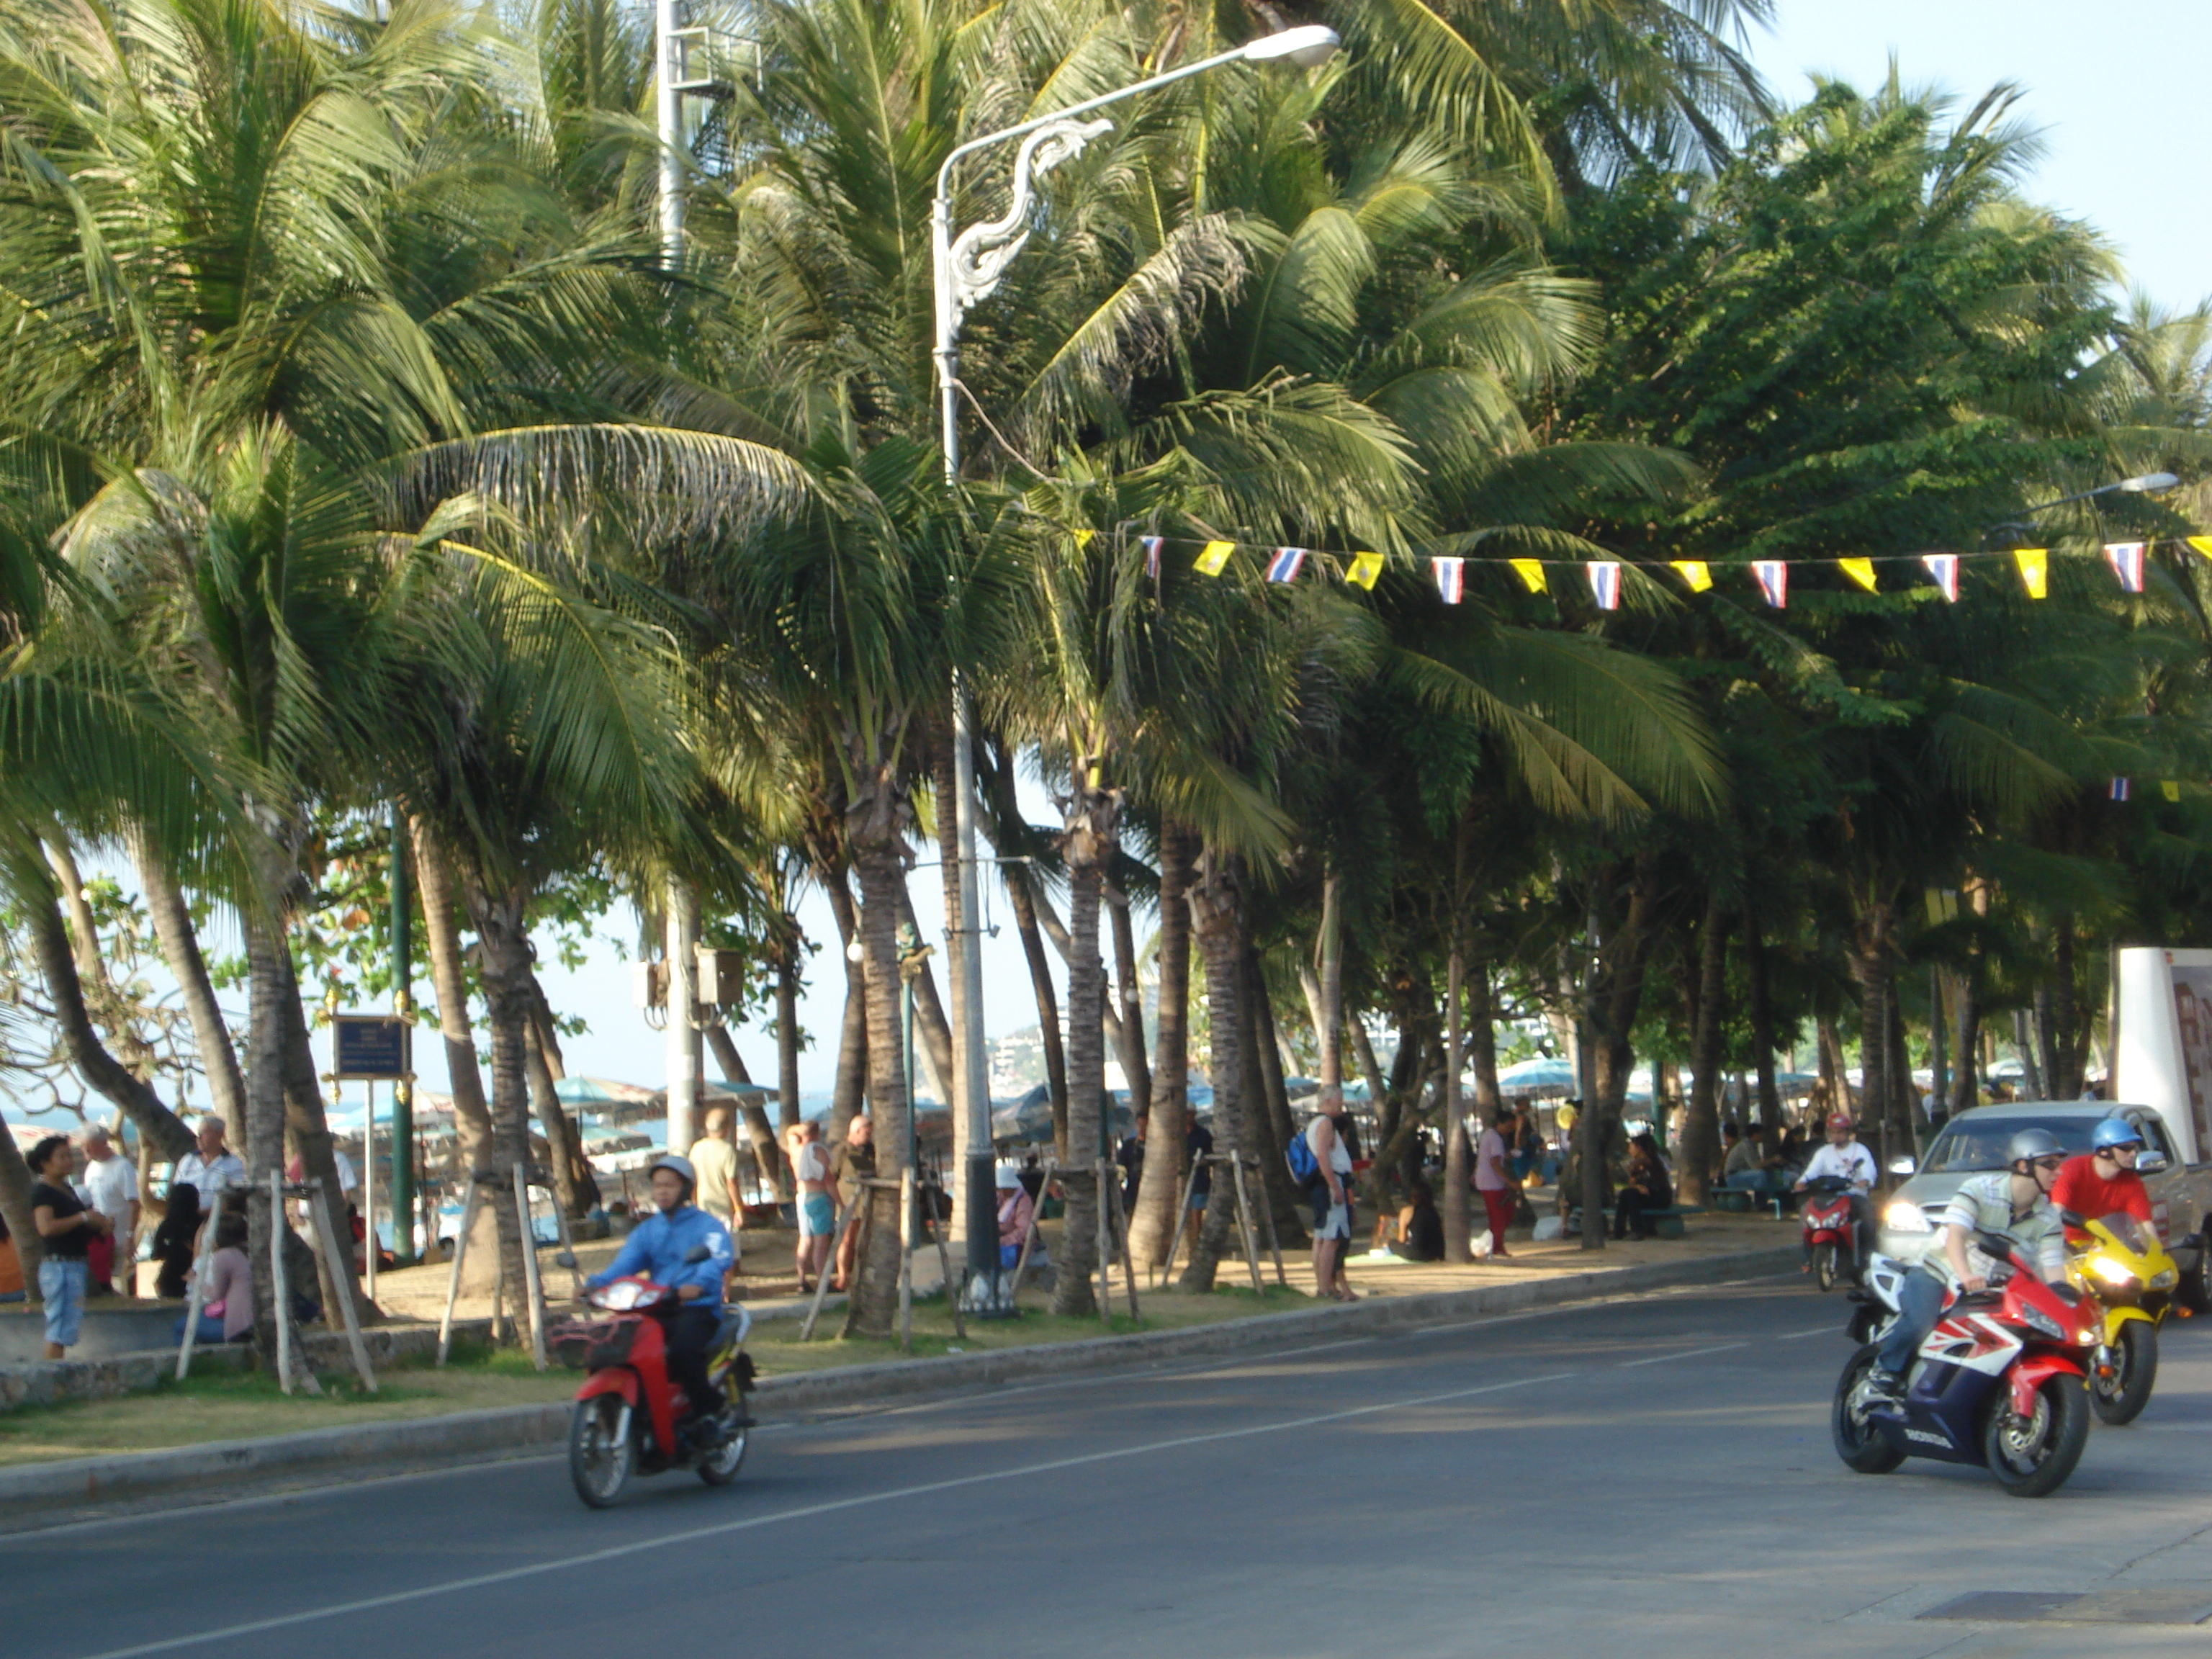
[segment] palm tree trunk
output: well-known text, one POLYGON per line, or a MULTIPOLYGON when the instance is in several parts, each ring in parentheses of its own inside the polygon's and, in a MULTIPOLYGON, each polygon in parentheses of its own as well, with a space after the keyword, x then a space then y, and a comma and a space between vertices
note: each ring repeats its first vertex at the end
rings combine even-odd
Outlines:
POLYGON ((1677 1170, 1677 1184, 1686 1203, 1703 1203, 1709 1176, 1717 1161, 1719 1153, 1718 1072, 1726 981, 1727 933, 1729 912, 1717 891, 1709 893, 1698 941, 1698 965, 1692 1021, 1691 1058, 1692 1077, 1677 1170))
POLYGON ((1300 1131, 1289 1107, 1278 1033, 1259 955, 1248 939, 1245 946, 1244 1048, 1250 1059, 1246 1099, 1264 1103, 1265 1109, 1247 1112, 1254 1130, 1254 1154, 1259 1159, 1263 1192, 1273 1216, 1279 1243, 1303 1248, 1307 1241, 1307 1226, 1298 1189, 1292 1184, 1285 1155, 1291 1139, 1300 1131))
POLYGON ((1885 1168, 1893 1152, 1887 1142, 1890 1114, 1889 1087, 1890 1070, 1887 986, 1889 966, 1887 906, 1878 900, 1869 903, 1859 919, 1853 965, 1860 992, 1862 1058, 1860 1124, 1875 1127, 1883 1141, 1878 1150, 1879 1161, 1885 1168))
POLYGON ((1144 1168, 1130 1233, 1133 1260, 1148 1270, 1164 1261, 1182 1221, 1177 1209, 1187 1176, 1185 1159, 1189 1122, 1188 1026, 1191 926, 1187 895, 1194 854, 1194 840, 1183 826, 1170 821, 1161 825, 1156 1062, 1151 1072, 1150 1114, 1144 1168))
POLYGON ((137 872, 164 959, 177 983, 194 1032, 196 1048, 209 1091, 211 1108, 244 1144, 245 1086, 234 1044, 218 1004, 188 905, 167 867, 141 830, 134 826, 128 833, 129 851, 137 872))
POLYGON ((271 918, 249 912, 245 921, 249 991, 249 1030, 245 1157, 250 1187, 246 1206, 255 1303, 253 1343, 259 1365, 268 1375, 278 1375, 279 1322, 289 1328, 285 1345, 293 1357, 293 1384, 314 1387, 305 1364, 291 1306, 280 1304, 268 1267, 284 1226, 269 1202, 272 1177, 280 1177, 284 1164, 285 1055, 283 1006, 289 994, 289 951, 271 918))
MULTIPOLYGON (((303 1174, 319 1187, 328 1203, 329 1224, 338 1230, 337 1256, 343 1286, 336 1283, 325 1252, 313 1253, 326 1320, 335 1328, 340 1318, 335 1298, 342 1292, 364 1323, 380 1322, 381 1314, 366 1299, 354 1261, 353 1242, 346 1225, 345 1205, 336 1163, 336 1151, 316 1071, 312 1041, 291 952, 281 951, 276 965, 282 988, 278 1010, 283 1043, 283 1052, 285 1133, 301 1161, 303 1174)), ((325 1225, 323 1211, 311 1207, 315 1229, 325 1225)))
MULTIPOLYGON (((1065 815, 1063 849, 1070 882, 1067 1060, 1069 1164, 1080 1170, 1110 1152, 1103 1113, 1106 975, 1099 948, 1104 874, 1119 850, 1121 799, 1119 792, 1100 787, 1088 758, 1078 755, 1065 815)), ((1058 1314, 1079 1316, 1096 1312, 1094 1279, 1100 1241, 1100 1214, 1105 1198, 1095 1181, 1066 1183, 1067 1205, 1053 1305, 1058 1314)))
MULTIPOLYGON (((936 1084, 941 1102, 949 1108, 955 1106, 958 1095, 951 1024, 927 959, 915 975, 914 1031, 921 1044, 921 1054, 936 1084)), ((910 891, 902 882, 899 890, 901 922, 913 928, 917 938, 924 937, 913 906, 910 891)), ((957 923, 957 908, 950 913, 957 923)))
POLYGON ((1633 1060, 1632 1031, 1641 1008, 1651 940, 1650 921, 1654 879, 1647 860, 1639 860, 1630 873, 1626 903, 1620 924, 1604 942, 1601 962, 1592 978, 1589 1003, 1594 1057, 1594 1096, 1583 1119, 1595 1131, 1585 1142, 1584 1212, 1582 1246, 1586 1250, 1603 1248, 1604 1231, 1599 1221, 1607 1159, 1614 1128, 1620 1123, 1633 1060), (1601 1197, 1595 1206, 1588 1197, 1595 1185, 1601 1197))
MULTIPOLYGON (((14 1134, 0 1126, 0 1218, 3 1218, 15 1245, 26 1286, 36 1289, 39 1264, 44 1260, 44 1248, 34 1225, 31 1190, 34 1181, 14 1134)), ((242 1122, 239 1144, 244 1145, 242 1122)))
MULTIPOLYGON (((1213 1091, 1216 1152, 1243 1157, 1251 1145, 1243 1090, 1243 1058, 1240 1043, 1242 974, 1241 880, 1236 857, 1209 848, 1202 854, 1188 898, 1194 929, 1205 965, 1210 1036, 1209 1080, 1213 1091)), ((1213 1288, 1218 1264, 1229 1239, 1236 1207, 1236 1182, 1218 1174, 1213 1181, 1199 1239, 1179 1283, 1183 1290, 1206 1293, 1213 1288)))
MULTIPOLYGON (((457 1161, 464 1189, 450 1196, 465 1201, 466 1182, 493 1167, 492 1117, 484 1095, 473 1036, 453 882, 446 860, 422 819, 410 817, 407 824, 423 922, 423 945, 430 972, 455 1119, 457 1161)), ((497 1268, 497 1235, 488 1214, 480 1212, 478 1223, 468 1243, 468 1261, 475 1265, 465 1287, 472 1291, 489 1291, 497 1268)))
POLYGON ((860 937, 860 922, 848 882, 848 863, 842 858, 833 866, 817 866, 817 872, 840 933, 841 956, 846 978, 846 996, 842 1016, 837 1066, 833 1085, 829 1138, 833 1142, 842 1141, 851 1118, 862 1109, 869 1076, 869 1030, 865 969, 852 956, 852 947, 860 937))
POLYGON ((1458 935, 1455 904, 1449 959, 1444 1018, 1445 1054, 1442 1133, 1444 1138, 1444 1190, 1442 1214, 1445 1261, 1462 1264, 1472 1259, 1472 1222, 1469 1207, 1470 1156, 1460 1093, 1460 1079, 1462 1068, 1462 1024, 1465 963, 1458 935))
MULTIPOLYGON (((872 732, 852 741, 848 775, 856 781, 845 813, 844 840, 859 880, 860 903, 857 920, 866 1022, 867 1090, 879 1177, 896 1181, 909 1164, 910 1105, 900 1030, 901 984, 896 936, 901 897, 905 889, 904 847, 911 817, 906 782, 896 762, 883 757, 893 750, 897 732, 872 732)), ((894 1324, 901 1247, 899 1204, 895 1192, 874 1188, 866 1252, 848 1300, 846 1335, 889 1336, 894 1324)))
POLYGON ((519 885, 495 889, 480 877, 469 879, 464 891, 479 946, 479 965, 491 1030, 491 1182, 486 1191, 498 1220, 498 1239, 508 1310, 518 1310, 514 1327, 518 1340, 528 1327, 524 1252, 533 1248, 513 1198, 513 1170, 529 1164, 528 1031, 532 1000, 527 921, 528 889, 519 885))
POLYGON ((581 1159, 580 1139, 559 1100, 555 1077, 541 1042, 535 1018, 526 1022, 523 1031, 528 1093, 547 1143, 556 1203, 573 1219, 580 1219, 592 1207, 580 1197, 575 1167, 581 1159))
POLYGON ((801 1121, 799 1073, 800 1036, 799 1013, 800 977, 795 921, 787 915, 783 919, 788 931, 777 949, 775 997, 778 1070, 779 1127, 786 1129, 801 1121))
POLYGON ((2071 912, 2062 912, 2055 918, 2051 997, 2052 1038, 2047 1069, 2051 1078, 2053 1097, 2061 1099, 2075 1099, 2082 1094, 2084 1044, 2077 1040, 2077 998, 2075 981, 2076 949, 2075 921, 2071 912))
POLYGON ((173 1161, 191 1150, 193 1133, 145 1081, 134 1074, 108 1050, 93 1025, 86 1004, 69 930, 56 903, 27 892, 22 905, 24 919, 32 934, 33 949, 52 1003, 63 1051, 85 1082, 125 1113, 148 1142, 173 1161))
POLYGON ((1744 961, 1747 986, 1747 1011, 1750 1029, 1761 1121, 1779 1123, 1782 1115, 1774 1066, 1775 1036, 1771 1009, 1770 968, 1762 926, 1756 914, 1745 911, 1744 961))
POLYGON ((1135 1109, 1148 1110, 1152 1091, 1135 943, 1128 896, 1109 881, 1103 890, 1109 917, 1115 957, 1116 1019, 1113 1029, 1116 1054, 1121 1065, 1130 1100, 1135 1109))
POLYGON ((1024 954, 1038 1014, 1048 1098, 1053 1116, 1057 1156, 1064 1165, 1070 1157, 1068 1076, 1057 998, 1036 911, 1031 872, 1024 865, 1006 866, 1006 890, 1024 954))

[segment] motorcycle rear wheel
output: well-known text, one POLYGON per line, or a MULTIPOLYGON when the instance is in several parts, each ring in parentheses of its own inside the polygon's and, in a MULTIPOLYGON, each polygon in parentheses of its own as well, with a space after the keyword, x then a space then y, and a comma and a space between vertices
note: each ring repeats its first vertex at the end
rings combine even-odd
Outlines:
POLYGON ((1815 1276, 1820 1291, 1825 1293, 1833 1291, 1838 1279, 1838 1248, 1832 1244, 1821 1244, 1815 1249, 1815 1276))
POLYGON ((1847 1362, 1838 1382, 1832 1409, 1832 1438, 1838 1455, 1848 1468, 1860 1474, 1880 1474, 1893 1471, 1904 1460, 1904 1455, 1894 1449, 1875 1425, 1868 1422, 1863 1410, 1854 1408, 1853 1397, 1869 1370, 1872 1370, 1878 1350, 1873 1344, 1860 1346, 1847 1362))
POLYGON ((1990 1474, 2008 1493, 2021 1498, 2041 1498, 2059 1488, 2074 1473, 2086 1443, 2091 1414, 2086 1390, 2073 1376, 2062 1374, 2047 1379, 2039 1389, 2033 1418, 2016 1419, 2009 1408, 2008 1391, 2000 1395, 1986 1421, 1983 1439, 1984 1459, 1990 1474))
POLYGON ((700 1479, 709 1486, 720 1487, 732 1484, 738 1475, 748 1449, 751 1424, 749 1413, 741 1404, 726 1410, 722 1419, 728 1436, 721 1448, 702 1458, 695 1466, 700 1479))
POLYGON ((573 1411, 568 1444, 568 1462, 572 1481, 581 1501, 588 1507, 603 1510, 617 1502, 636 1467, 635 1435, 623 1431, 624 1402, 617 1395, 605 1394, 579 1401, 573 1411))
POLYGON ((2130 1320, 2123 1326, 2116 1350, 2117 1372, 2110 1380, 2093 1374, 2089 1380, 2090 1403, 2099 1421, 2118 1426, 2133 1421, 2146 1407, 2154 1386, 2159 1358, 2156 1327, 2142 1321, 2130 1320))

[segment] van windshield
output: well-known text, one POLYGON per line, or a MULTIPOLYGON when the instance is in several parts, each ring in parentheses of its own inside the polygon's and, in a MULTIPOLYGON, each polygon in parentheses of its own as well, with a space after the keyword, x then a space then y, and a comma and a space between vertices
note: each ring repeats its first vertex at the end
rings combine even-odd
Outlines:
POLYGON ((2024 1129, 2039 1128, 2051 1132, 2068 1156, 2087 1152, 2097 1119, 2070 1116, 1977 1116, 1947 1125, 1932 1145, 1922 1170, 1928 1173, 1964 1173, 2001 1170, 2006 1167, 2005 1152, 2012 1137, 2024 1129))

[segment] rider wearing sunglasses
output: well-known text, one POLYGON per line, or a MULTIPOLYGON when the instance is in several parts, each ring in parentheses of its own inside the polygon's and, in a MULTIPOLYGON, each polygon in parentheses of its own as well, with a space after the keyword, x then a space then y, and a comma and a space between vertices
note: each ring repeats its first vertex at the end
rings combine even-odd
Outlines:
MULTIPOLYGON (((2091 1152, 2070 1158, 2063 1167, 2051 1193, 2051 1201, 2063 1212, 2086 1218, 2100 1218, 2117 1212, 2127 1213, 2148 1226, 2153 1220, 2149 1194, 2135 1164, 2145 1144, 2140 1128, 2123 1117, 2102 1119, 2093 1132, 2091 1152)), ((2065 1230, 2069 1244, 2087 1244, 2090 1237, 2085 1230, 2070 1224, 2065 1230)))
POLYGON ((2008 1170, 1972 1176, 1960 1188, 1942 1218, 1936 1243, 1899 1287, 1899 1315, 1886 1336, 1867 1382, 1870 1391, 1893 1399, 1902 1395, 1904 1374, 1941 1313, 1947 1290, 1954 1285, 1965 1293, 1985 1289, 1993 1262, 1972 1244, 1978 1231, 2005 1235, 2035 1261, 2039 1273, 2047 1282, 2058 1282, 2064 1274, 2063 1233, 2050 1194, 2066 1159, 2057 1139, 2044 1128, 2027 1128, 2014 1134, 2007 1147, 2008 1170))

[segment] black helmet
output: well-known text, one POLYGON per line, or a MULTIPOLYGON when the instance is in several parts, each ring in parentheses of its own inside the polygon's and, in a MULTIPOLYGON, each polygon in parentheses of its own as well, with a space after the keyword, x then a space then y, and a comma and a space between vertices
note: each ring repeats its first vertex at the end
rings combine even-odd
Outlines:
POLYGON ((2064 1153, 2063 1146, 2050 1131, 2039 1127, 2030 1127, 2017 1132, 2010 1138, 2007 1151, 2007 1165, 2015 1167, 2024 1163, 2032 1164, 2035 1159, 2064 1153))

